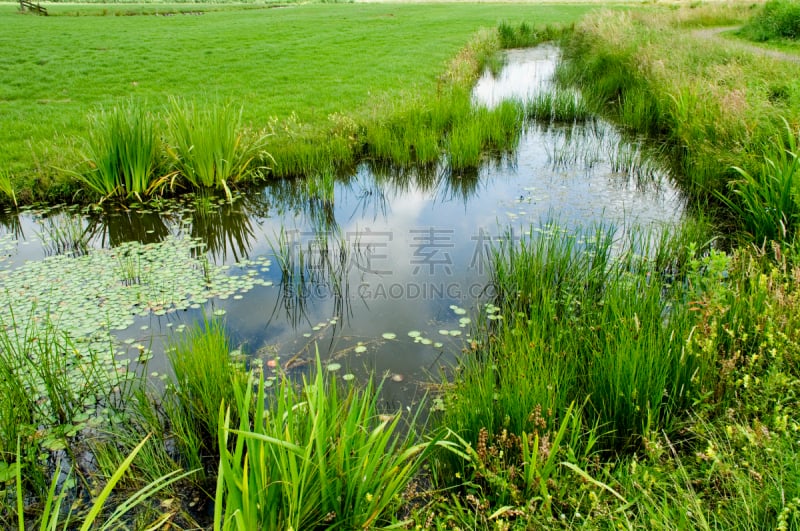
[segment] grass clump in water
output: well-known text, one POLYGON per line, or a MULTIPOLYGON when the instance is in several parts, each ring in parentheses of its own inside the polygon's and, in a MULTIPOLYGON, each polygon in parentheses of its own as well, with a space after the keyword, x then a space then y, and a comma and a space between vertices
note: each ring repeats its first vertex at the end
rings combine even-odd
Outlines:
POLYGON ((214 188, 224 190, 230 201, 231 195, 230 187, 263 169, 258 165, 263 158, 264 137, 251 137, 242 129, 242 109, 237 109, 231 104, 215 104, 201 108, 193 102, 182 102, 173 99, 171 112, 168 118, 168 124, 170 143, 168 150, 173 170, 193 188, 214 188))
POLYGON ((86 143, 84 156, 87 168, 76 173, 78 179, 89 192, 102 200, 112 197, 126 199, 132 197, 140 199, 157 193, 166 184, 166 177, 159 175, 162 165, 162 146, 156 127, 155 117, 142 106, 132 102, 93 115, 90 119, 90 133, 86 143))
POLYGON ((570 89, 557 89, 559 90, 541 92, 527 102, 525 110, 528 117, 535 120, 553 123, 577 123, 589 120, 593 115, 589 107, 577 91, 570 89))
POLYGON ((172 342, 167 354, 174 376, 164 406, 180 445, 194 452, 180 452, 191 456, 199 448, 203 456, 216 455, 219 450, 217 446, 219 429, 218 418, 219 408, 222 403, 231 404, 235 398, 234 387, 245 379, 246 375, 231 357, 231 347, 224 327, 219 320, 206 320, 202 326, 190 328, 172 342))
POLYGON ((405 431, 399 427, 401 414, 380 415, 377 391, 370 381, 362 391, 351 386, 343 393, 336 380, 326 381, 323 375, 325 371, 317 357, 314 375, 297 388, 284 377, 274 395, 266 397, 264 379, 234 386, 236 401, 227 413, 221 407, 219 421, 221 426, 219 446, 223 450, 216 496, 215 529, 320 529, 335 526, 351 529, 377 528, 391 522, 400 496, 432 448, 432 442, 417 442, 413 424, 405 431), (234 408, 241 420, 237 430, 229 417, 234 408))

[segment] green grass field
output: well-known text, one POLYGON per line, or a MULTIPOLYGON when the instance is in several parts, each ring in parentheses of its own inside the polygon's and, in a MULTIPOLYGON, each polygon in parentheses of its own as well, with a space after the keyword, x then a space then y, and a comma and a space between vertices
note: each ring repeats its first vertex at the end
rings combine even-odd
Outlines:
MULTIPOLYGON (((374 102, 399 93, 430 93, 437 89, 437 76, 480 27, 494 28, 502 20, 540 24, 573 22, 592 7, 585 5, 436 4, 426 5, 382 4, 308 5, 279 8, 213 10, 199 15, 73 16, 77 13, 102 14, 100 6, 78 11, 75 6, 52 6, 50 17, 21 16, 15 3, 0 6, 0 119, 0 166, 18 175, 39 167, 66 165, 62 150, 87 133, 89 113, 135 98, 152 110, 163 110, 170 95, 201 103, 210 100, 232 101, 244 107, 244 121, 257 128, 266 127, 271 117, 285 118, 295 112, 300 121, 312 124, 325 121, 330 113, 356 114, 368 110, 374 102)), ((143 10, 172 10, 169 5, 139 7, 143 10)), ((137 6, 125 6, 124 10, 136 12, 137 6)))

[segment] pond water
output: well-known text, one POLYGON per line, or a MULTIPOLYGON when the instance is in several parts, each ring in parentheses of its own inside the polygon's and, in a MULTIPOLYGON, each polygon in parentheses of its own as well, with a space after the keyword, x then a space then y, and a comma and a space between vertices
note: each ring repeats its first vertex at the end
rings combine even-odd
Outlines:
MULTIPOLYGON (((673 224, 683 215, 683 201, 667 174, 646 158, 640 145, 624 140, 608 123, 594 121, 585 124, 557 126, 528 124, 514 153, 490 160, 473 172, 452 173, 445 163, 422 170, 399 170, 362 164, 354 174, 337 180, 329 199, 309 199, 302 181, 280 181, 238 197, 231 205, 217 199, 169 201, 157 209, 149 205, 109 213, 94 209, 32 210, 3 219, 1 278, 7 300, 0 301, 5 322, 27 314, 48 315, 78 338, 77 344, 106 348, 112 337, 117 349, 107 364, 149 360, 147 368, 154 376, 165 372, 163 342, 206 315, 224 319, 235 345, 252 364, 277 364, 302 369, 318 350, 325 366, 360 379, 372 373, 389 376, 383 394, 390 404, 408 405, 421 395, 420 382, 437 381, 440 368, 452 366, 483 303, 489 301, 489 249, 503 238, 514 238, 552 218, 565 227, 587 226, 601 220, 616 225, 620 234, 632 226, 673 224)), ((474 89, 474 102, 491 106, 506 98, 526 98, 548 87, 558 56, 557 48, 509 51, 500 75, 485 74, 474 89)))

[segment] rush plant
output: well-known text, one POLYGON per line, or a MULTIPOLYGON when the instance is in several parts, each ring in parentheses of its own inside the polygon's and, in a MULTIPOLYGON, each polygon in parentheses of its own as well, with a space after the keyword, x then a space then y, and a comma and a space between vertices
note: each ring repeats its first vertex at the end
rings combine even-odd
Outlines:
POLYGON ((168 152, 172 169, 192 188, 214 188, 223 190, 230 201, 232 199, 230 187, 260 170, 259 161, 263 159, 264 135, 252 136, 243 129, 242 109, 230 104, 217 103, 202 107, 194 103, 173 99, 171 103, 171 112, 168 117, 169 143, 168 152))
POLYGON ((131 101, 106 111, 102 111, 90 117, 90 130, 84 153, 84 169, 74 172, 81 183, 91 194, 103 200, 110 197, 125 198, 135 197, 141 199, 160 190, 166 182, 166 176, 158 176, 161 165, 162 149, 155 123, 155 117, 142 106, 131 101))

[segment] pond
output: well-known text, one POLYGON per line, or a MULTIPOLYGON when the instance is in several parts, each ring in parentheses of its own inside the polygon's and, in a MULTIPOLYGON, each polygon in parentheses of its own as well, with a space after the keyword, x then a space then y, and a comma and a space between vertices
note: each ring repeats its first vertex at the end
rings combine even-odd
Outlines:
MULTIPOLYGON (((6 300, 0 301, 5 322, 29 315, 48 316, 76 338, 76 349, 94 347, 109 352, 107 365, 147 362, 147 371, 155 376, 165 373, 164 342, 204 316, 224 319, 236 349, 251 363, 303 370, 317 348, 326 367, 359 380, 371 373, 388 376, 383 395, 390 404, 408 406, 423 393, 419 384, 438 380, 441 368, 451 367, 469 336, 471 326, 490 298, 489 255, 492 246, 554 220, 562 227, 589 226, 601 220, 615 225, 620 236, 633 226, 664 226, 678 222, 685 204, 667 173, 646 157, 642 145, 624 138, 610 124, 595 119, 587 123, 553 126, 528 123, 515 152, 490 159, 474 172, 452 173, 444 162, 434 167, 401 170, 365 164, 333 184, 333 195, 311 200, 302 181, 280 181, 236 197, 232 204, 213 198, 171 201, 109 212, 94 208, 36 209, 4 217, 0 249, 0 279, 6 300)), ((487 72, 474 87, 474 102, 491 106, 506 98, 526 99, 548 88, 559 55, 556 48, 545 46, 529 50, 510 50, 498 76, 487 72)))

